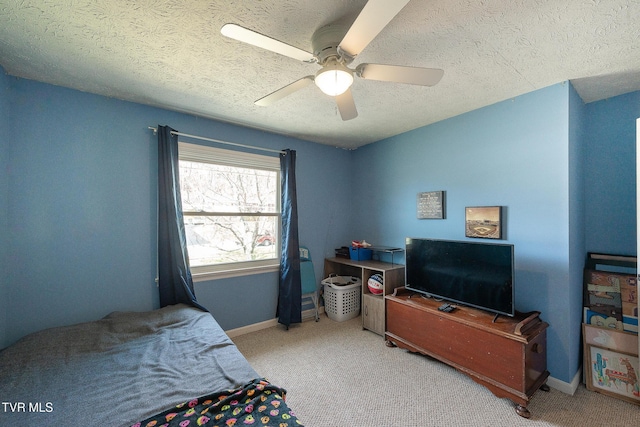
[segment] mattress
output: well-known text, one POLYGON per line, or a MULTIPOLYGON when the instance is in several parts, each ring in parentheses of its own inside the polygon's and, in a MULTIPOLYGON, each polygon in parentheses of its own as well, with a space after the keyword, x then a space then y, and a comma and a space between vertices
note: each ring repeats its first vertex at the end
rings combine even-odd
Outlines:
POLYGON ((0 425, 111 426, 123 426, 130 425, 162 412, 179 403, 217 391, 241 387, 259 377, 215 320, 211 314, 185 305, 176 305, 148 312, 115 312, 97 321, 44 330, 27 336, 0 352, 0 425))

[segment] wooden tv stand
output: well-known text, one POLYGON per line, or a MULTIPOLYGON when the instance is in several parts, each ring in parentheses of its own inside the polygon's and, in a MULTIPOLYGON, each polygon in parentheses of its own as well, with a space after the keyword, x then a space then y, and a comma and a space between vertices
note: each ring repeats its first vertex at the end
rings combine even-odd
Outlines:
POLYGON ((437 308, 444 303, 401 288, 397 288, 393 294, 385 297, 386 313, 386 328, 385 337, 387 344, 433 357, 468 375, 476 382, 486 387, 498 397, 507 398, 515 403, 518 415, 529 419, 528 403, 538 389, 548 390, 546 383, 549 373, 546 369, 546 329, 548 325, 539 318, 539 313, 518 314, 513 318, 501 315, 494 319, 494 314, 464 306, 460 306, 450 313, 441 312, 437 308))

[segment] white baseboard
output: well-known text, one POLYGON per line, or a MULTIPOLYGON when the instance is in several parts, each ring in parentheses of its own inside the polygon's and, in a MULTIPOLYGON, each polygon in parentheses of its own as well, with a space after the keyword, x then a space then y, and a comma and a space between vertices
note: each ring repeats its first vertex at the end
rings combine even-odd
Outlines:
POLYGON ((242 327, 229 330, 225 331, 228 336, 232 338, 249 333, 254 332, 272 327, 278 325, 277 319, 274 318, 269 320, 249 325, 242 327))
POLYGON ((581 381, 582 375, 582 369, 580 368, 575 375, 573 379, 570 383, 565 382, 552 377, 548 377, 547 384, 548 386, 569 395, 574 395, 581 381))
MULTIPOLYGON (((278 325, 277 317, 269 320, 225 331, 228 336, 232 338, 249 333, 258 331, 272 327, 278 325)), ((314 317, 315 313, 315 309, 309 309, 302 312, 303 321, 314 317)), ((324 308, 322 305, 319 309, 319 314, 324 313, 324 308)))

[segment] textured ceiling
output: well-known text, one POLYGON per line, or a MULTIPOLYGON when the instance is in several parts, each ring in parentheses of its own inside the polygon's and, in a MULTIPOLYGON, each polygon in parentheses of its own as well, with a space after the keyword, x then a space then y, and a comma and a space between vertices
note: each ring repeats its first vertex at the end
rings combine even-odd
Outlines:
POLYGON ((318 69, 318 65, 305 63, 226 38, 219 33, 224 23, 236 23, 310 52, 312 34, 318 27, 339 21, 350 25, 367 1, 363 0, 232 0, 216 1, 194 0, 1 0, 0 5, 0 63, 10 75, 226 121, 335 146, 353 148, 570 79, 585 103, 640 89, 640 0, 412 0, 350 65, 365 62, 415 66, 445 69, 444 77, 434 88, 357 79, 351 89, 360 115, 355 120, 342 121, 333 100, 312 84, 269 107, 254 106, 255 100, 318 69))

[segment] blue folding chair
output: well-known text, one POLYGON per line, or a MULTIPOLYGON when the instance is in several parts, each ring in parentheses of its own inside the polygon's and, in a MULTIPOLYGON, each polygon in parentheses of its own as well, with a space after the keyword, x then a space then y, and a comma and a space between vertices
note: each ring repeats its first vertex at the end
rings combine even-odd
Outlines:
POLYGON ((316 281, 314 269, 310 253, 308 248, 302 246, 299 248, 300 252, 300 259, 302 299, 308 298, 312 299, 315 311, 315 321, 319 321, 318 294, 318 287, 316 281))

